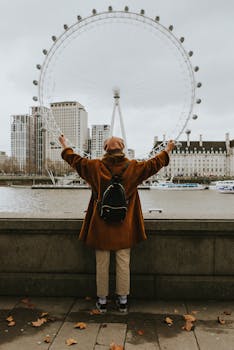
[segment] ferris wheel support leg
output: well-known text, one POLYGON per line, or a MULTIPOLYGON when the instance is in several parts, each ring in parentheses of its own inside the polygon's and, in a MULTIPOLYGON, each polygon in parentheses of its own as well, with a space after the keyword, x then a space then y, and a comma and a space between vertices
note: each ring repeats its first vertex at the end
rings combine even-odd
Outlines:
POLYGON ((110 136, 113 136, 113 131, 115 118, 116 104, 115 102, 114 106, 112 116, 110 130, 110 136))
POLYGON ((127 141, 124 125, 122 115, 119 103, 118 105, 118 109, 120 118, 120 122, 121 130, 125 145, 125 152, 127 155, 128 149, 127 145, 127 141))

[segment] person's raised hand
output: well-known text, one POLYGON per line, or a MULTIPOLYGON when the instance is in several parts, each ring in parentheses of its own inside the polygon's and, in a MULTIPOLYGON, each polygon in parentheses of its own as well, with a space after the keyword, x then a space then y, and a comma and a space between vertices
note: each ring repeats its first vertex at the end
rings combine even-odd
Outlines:
POLYGON ((66 148, 67 146, 66 138, 65 138, 63 134, 62 133, 59 137, 59 141, 63 148, 66 148))
POLYGON ((169 153, 174 149, 175 145, 175 144, 174 140, 169 140, 165 148, 165 151, 169 153))

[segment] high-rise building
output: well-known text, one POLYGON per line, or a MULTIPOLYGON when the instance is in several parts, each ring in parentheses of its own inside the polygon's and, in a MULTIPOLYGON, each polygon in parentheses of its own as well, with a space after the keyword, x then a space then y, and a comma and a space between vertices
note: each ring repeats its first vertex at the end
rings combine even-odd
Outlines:
POLYGON ((26 173, 28 172, 29 150, 30 136, 30 115, 26 114, 23 114, 19 115, 12 115, 11 118, 11 154, 12 158, 16 160, 19 168, 19 171, 26 173))
MULTIPOLYGON (((76 148, 78 152, 82 153, 87 151, 88 145, 88 115, 83 105, 78 102, 74 101, 67 101, 63 102, 55 102, 50 105, 52 115, 55 122, 57 126, 63 133, 71 146, 72 147, 76 148)), ((47 133, 47 160, 54 162, 60 162, 62 167, 66 167, 64 163, 61 158, 61 147, 58 142, 58 141, 51 133, 47 133)))
POLYGON ((103 147, 104 141, 109 137, 110 133, 110 125, 103 124, 101 125, 92 125, 92 129, 91 148, 91 158, 101 158, 104 152, 103 147))
POLYGON ((32 173, 41 175, 41 174, 45 173, 46 150, 46 131, 44 127, 43 118, 40 107, 33 106, 35 107, 31 107, 31 121, 30 139, 29 162, 30 172, 32 173))

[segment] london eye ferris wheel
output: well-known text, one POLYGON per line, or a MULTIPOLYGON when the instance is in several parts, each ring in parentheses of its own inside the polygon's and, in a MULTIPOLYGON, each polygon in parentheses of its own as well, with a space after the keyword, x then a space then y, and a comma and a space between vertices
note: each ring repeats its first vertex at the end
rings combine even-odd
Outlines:
MULTIPOLYGON (((198 66, 192 64, 193 51, 187 51, 184 46, 185 37, 176 37, 173 25, 166 26, 161 23, 160 16, 148 17, 143 9, 138 12, 131 12, 127 6, 122 10, 114 10, 110 5, 107 10, 99 13, 95 8, 90 15, 83 18, 78 14, 76 21, 71 25, 63 24, 63 31, 60 35, 51 37, 53 43, 49 49, 43 49, 44 59, 42 63, 35 66, 39 71, 39 78, 32 83, 37 87, 37 92, 32 99, 38 103, 45 127, 52 136, 55 142, 63 131, 61 125, 57 124, 50 106, 55 99, 64 99, 69 95, 70 84, 78 97, 79 95, 86 102, 85 106, 92 111, 92 103, 98 116, 96 120, 100 123, 104 124, 97 110, 101 99, 104 104, 107 100, 106 95, 114 90, 114 107, 111 119, 111 110, 103 109, 103 115, 108 115, 106 124, 111 121, 111 133, 114 133, 115 111, 119 110, 120 124, 123 138, 127 141, 122 115, 119 104, 120 91, 124 101, 124 121, 127 126, 127 136, 133 130, 131 137, 137 139, 137 130, 133 128, 139 123, 138 132, 151 136, 149 131, 155 128, 160 129, 166 118, 170 121, 167 131, 167 139, 172 138, 178 142, 184 133, 190 133, 190 123, 199 118, 193 108, 202 102, 196 91, 203 85, 195 79, 195 75, 199 70, 198 66), (65 75, 60 74, 65 70, 65 75), (149 116, 147 121, 147 112, 149 116)), ((74 141, 70 141, 70 145, 75 148, 74 141)))

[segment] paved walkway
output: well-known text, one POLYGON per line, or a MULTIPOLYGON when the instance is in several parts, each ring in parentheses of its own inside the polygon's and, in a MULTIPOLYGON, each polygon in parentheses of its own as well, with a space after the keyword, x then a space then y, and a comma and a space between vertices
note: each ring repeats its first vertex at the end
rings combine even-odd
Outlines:
POLYGON ((119 350, 123 349, 128 350, 198 350, 234 350, 234 302, 172 302, 132 300, 130 306, 128 314, 124 315, 120 314, 115 310, 113 302, 109 302, 109 312, 105 315, 89 313, 94 307, 94 300, 84 300, 72 298, 32 298, 0 297, 0 350, 34 350, 38 349, 61 350, 69 349, 80 350, 119 350), (185 325, 184 315, 191 314, 196 320, 191 331, 187 331, 181 328, 185 325), (65 343, 69 338, 78 342, 70 346, 65 343), (85 329, 73 328, 78 322, 80 327, 84 325, 85 329), (37 321, 36 328, 32 326, 32 321, 37 321), (165 321, 166 316, 168 323, 173 322, 170 327, 165 321), (112 344, 121 345, 117 348, 112 344))

